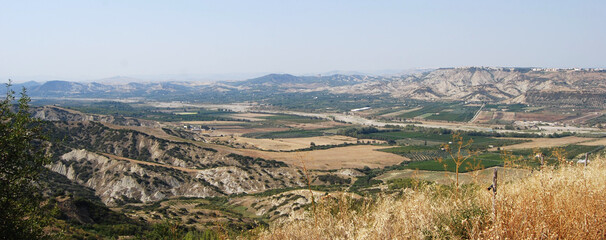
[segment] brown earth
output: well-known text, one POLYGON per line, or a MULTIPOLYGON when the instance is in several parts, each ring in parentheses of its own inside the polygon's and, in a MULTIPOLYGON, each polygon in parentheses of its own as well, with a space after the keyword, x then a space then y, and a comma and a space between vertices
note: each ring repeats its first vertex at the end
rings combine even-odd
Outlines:
POLYGON ((515 120, 518 121, 535 121, 552 122, 561 121, 569 117, 569 116, 563 114, 547 113, 522 113, 520 112, 515 114, 515 120))
POLYGON ((596 146, 605 145, 606 147, 606 138, 600 138, 600 139, 593 141, 589 141, 578 144, 580 145, 592 146, 596 146))
POLYGON ((223 127, 217 127, 213 134, 211 135, 230 135, 239 136, 243 134, 250 133, 264 132, 285 131, 289 130, 289 128, 243 128, 240 126, 227 126, 223 127))
POLYGON ((477 117, 473 122, 476 123, 481 123, 488 122, 493 119, 493 114, 495 113, 488 111, 481 111, 479 115, 477 117))
MULTIPOLYGON (((342 144, 346 143, 351 144, 357 143, 358 139, 350 137, 344 136, 320 136, 316 137, 296 138, 287 138, 265 139, 260 139, 241 137, 235 137, 233 141, 244 144, 252 145, 260 149, 265 150, 276 150, 274 151, 287 150, 285 151, 292 150, 301 149, 310 147, 312 142, 316 145, 335 145, 342 144)), ((365 142, 368 141, 374 141, 371 139, 360 139, 365 142)), ((382 141, 373 140, 380 143, 384 141, 382 141)), ((228 140, 230 139, 224 138, 223 140, 228 140)))
POLYGON ((243 154, 251 156, 277 160, 300 167, 304 166, 309 169, 320 169, 322 170, 348 168, 362 168, 366 166, 373 168, 388 166, 397 164, 410 159, 390 153, 375 151, 376 149, 390 148, 390 146, 356 145, 356 146, 341 147, 322 150, 295 152, 269 152, 245 149, 240 150, 243 154))
MULTIPOLYGON (((518 138, 525 140, 532 140, 528 142, 517 144, 501 147, 502 150, 525 149, 540 148, 545 148, 562 146, 570 144, 575 144, 588 141, 595 140, 594 138, 587 138, 572 136, 567 137, 557 138, 518 138)), ((497 151, 497 148, 493 148, 489 151, 497 151)), ((519 139, 517 138, 511 138, 514 139, 519 139)))
POLYGON ((508 121, 512 121, 516 120, 516 117, 518 113, 514 112, 495 112, 495 115, 493 115, 493 119, 496 120, 508 121))

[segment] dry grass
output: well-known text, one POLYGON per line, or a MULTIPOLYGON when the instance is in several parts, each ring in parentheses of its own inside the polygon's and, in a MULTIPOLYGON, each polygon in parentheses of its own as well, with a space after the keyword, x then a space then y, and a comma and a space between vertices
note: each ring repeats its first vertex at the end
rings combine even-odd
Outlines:
POLYGON ((469 238, 478 239, 606 239, 606 160, 600 157, 585 168, 581 166, 563 166, 558 169, 547 168, 521 180, 499 184, 496 206, 496 219, 492 213, 492 194, 486 190, 487 186, 466 185, 459 191, 454 191, 453 187, 433 184, 419 187, 417 191, 408 189, 399 195, 382 196, 374 200, 370 199, 355 200, 346 196, 329 197, 321 200, 317 206, 315 212, 309 211, 307 217, 302 220, 294 220, 275 225, 259 234, 260 239, 398 239, 443 238, 458 239, 469 238), (314 215, 318 222, 316 227, 314 215))
POLYGON ((443 238, 456 235, 454 231, 458 231, 447 226, 461 224, 458 218, 452 214, 453 210, 462 211, 471 205, 476 206, 479 199, 464 198, 454 199, 425 192, 416 192, 408 189, 400 196, 384 196, 376 200, 356 200, 350 197, 343 195, 332 198, 321 199, 315 213, 308 211, 308 217, 303 220, 287 222, 278 225, 261 234, 260 239, 412 239, 416 239, 428 237, 443 238), (319 228, 314 227, 314 214, 317 218, 319 228))
POLYGON ((259 139, 240 137, 236 138, 236 141, 245 143, 253 145, 261 149, 266 150, 292 150, 310 147, 310 143, 313 142, 317 145, 334 145, 346 143, 356 143, 356 138, 347 137, 343 136, 320 136, 318 137, 294 138, 259 139))
MULTIPOLYGON (((265 139, 261 139, 241 137, 235 137, 233 140, 240 143, 252 145, 260 149, 265 150, 294 150, 299 149, 308 148, 312 142, 319 146, 322 145, 335 145, 348 143, 349 144, 354 144, 360 139, 344 136, 334 135, 336 136, 320 136, 316 137, 294 138, 285 138, 265 139)), ((369 139, 361 139, 361 141, 373 141, 382 143, 385 141, 380 141, 369 139)), ((222 140, 229 139, 226 138, 222 140)))
POLYGON ((299 155, 303 155, 306 160, 307 169, 322 170, 348 168, 362 168, 366 166, 373 168, 395 165, 400 163, 409 159, 402 156, 374 150, 388 148, 391 146, 359 145, 354 146, 340 147, 323 150, 319 150, 300 152, 269 152, 245 149, 240 150, 246 155, 268 159, 272 159, 284 162, 295 166, 302 167, 299 159, 299 155))
POLYGON ((593 146, 597 146, 604 145, 606 146, 606 138, 601 138, 595 141, 589 141, 580 143, 579 145, 593 146))
MULTIPOLYGON (((512 139, 517 139, 532 140, 528 142, 501 147, 502 150, 527 149, 538 148, 547 148, 567 145, 572 144, 582 143, 583 142, 595 140, 594 138, 588 138, 573 136, 557 138, 509 138, 512 139)), ((496 151, 497 149, 496 147, 488 150, 492 151, 496 151)))
POLYGON ((569 239, 604 239, 606 235, 606 165, 603 158, 599 161, 594 161, 586 170, 583 166, 567 167, 557 170, 548 170, 539 172, 532 177, 513 184, 506 185, 499 194, 497 208, 498 213, 496 224, 486 231, 486 236, 499 236, 511 239, 536 239, 541 238, 554 239, 558 238, 569 239))
POLYGON ((214 136, 226 135, 241 136, 242 134, 251 133, 266 132, 281 131, 285 131, 290 129, 288 128, 282 128, 278 127, 274 128, 244 128, 243 126, 233 125, 217 125, 212 127, 216 129, 214 130, 211 135, 214 136))

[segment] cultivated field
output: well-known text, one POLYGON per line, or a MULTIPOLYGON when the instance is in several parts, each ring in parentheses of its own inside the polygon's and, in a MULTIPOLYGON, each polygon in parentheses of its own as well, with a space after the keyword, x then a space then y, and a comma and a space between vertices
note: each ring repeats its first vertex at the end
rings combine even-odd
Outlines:
POLYGON ((251 156, 261 157, 267 159, 273 159, 297 166, 302 167, 304 163, 307 169, 318 169, 322 170, 348 168, 362 168, 366 166, 371 168, 375 168, 394 165, 408 160, 407 158, 393 154, 377 151, 377 149, 390 148, 386 146, 358 145, 356 146, 351 146, 334 148, 323 150, 296 152, 267 152, 255 150, 240 150, 244 153, 251 156))
MULTIPOLYGON (((312 142, 316 145, 325 145, 352 144, 356 143, 358 139, 354 138, 345 136, 337 136, 320 136, 316 137, 294 138, 261 139, 242 137, 237 137, 233 140, 239 143, 252 145, 260 149, 265 150, 273 150, 277 151, 284 150, 288 151, 289 150, 308 148, 312 142)), ((361 139, 365 142, 372 139, 361 139)))
POLYGON ((519 112, 521 113, 516 113, 515 118, 516 121, 537 121, 552 122, 561 121, 569 117, 569 115, 559 114, 546 112, 538 113, 523 113, 519 112))
MULTIPOLYGON (((532 141, 528 142, 517 144, 501 147, 502 150, 527 149, 538 148, 546 148, 562 146, 570 144, 575 144, 595 140, 594 138, 587 138, 572 136, 567 137, 557 138, 523 138, 532 141)), ((497 151, 497 148, 493 148, 489 151, 497 151)))
POLYGON ((262 121, 266 120, 264 119, 265 117, 276 116, 272 114, 250 113, 238 113, 236 114, 229 115, 233 118, 240 119, 244 119, 252 121, 262 121))
POLYGON ((481 111, 476 118, 475 118, 473 122, 476 123, 482 123, 487 122, 493 119, 493 114, 495 113, 488 111, 481 111))
POLYGON ((419 110, 423 107, 416 107, 418 108, 406 109, 402 110, 385 114, 381 115, 381 117, 398 117, 400 115, 410 112, 419 110))
POLYGON ((209 126, 216 125, 226 125, 243 124, 247 124, 247 122, 241 121, 183 121, 180 123, 184 124, 201 125, 211 125, 209 126))
MULTIPOLYGON (((456 182, 456 175, 454 172, 440 171, 414 170, 410 169, 406 169, 402 170, 396 170, 387 172, 377 177, 376 179, 384 181, 403 178, 415 178, 422 180, 436 182, 442 184, 451 184, 456 182)), ((462 173, 459 174, 459 181, 463 184, 472 183, 487 184, 492 181, 493 168, 484 169, 472 172, 462 173)), ((522 178, 527 176, 531 173, 529 170, 513 168, 509 168, 497 167, 499 173, 499 177, 504 181, 509 181, 522 178)))
POLYGON ((293 128, 309 130, 316 129, 331 128, 336 127, 347 126, 348 124, 330 121, 322 121, 324 122, 310 123, 293 123, 287 124, 288 127, 292 127, 293 128))
POLYGON ((212 135, 214 136, 227 135, 239 136, 243 134, 250 133, 270 132, 283 131, 289 130, 289 128, 277 128, 279 127, 271 128, 246 128, 242 126, 234 125, 227 125, 221 126, 217 125, 219 126, 213 126, 216 130, 214 131, 212 135))
POLYGON ((580 143, 577 145, 594 146, 598 146, 602 145, 606 146, 606 138, 601 138, 594 141, 588 141, 580 143))
POLYGON ((497 121, 512 122, 515 120, 517 112, 505 112, 499 111, 495 112, 491 111, 481 111, 481 112, 477 118, 475 119, 474 123, 487 123, 491 121, 497 121))

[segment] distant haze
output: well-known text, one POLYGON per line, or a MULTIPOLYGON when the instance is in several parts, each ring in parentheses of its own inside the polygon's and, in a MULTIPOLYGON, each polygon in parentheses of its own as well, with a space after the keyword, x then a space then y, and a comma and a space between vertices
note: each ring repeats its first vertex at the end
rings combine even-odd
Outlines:
POLYGON ((152 81, 169 80, 191 81, 238 80, 261 76, 268 73, 312 74, 335 73, 395 73, 412 69, 469 66, 508 66, 562 68, 576 67, 587 68, 606 68, 606 1, 352 1, 130 1, 2 1, 0 7, 0 80, 11 78, 17 82, 33 80, 42 81, 54 79, 85 81, 122 77, 152 81))

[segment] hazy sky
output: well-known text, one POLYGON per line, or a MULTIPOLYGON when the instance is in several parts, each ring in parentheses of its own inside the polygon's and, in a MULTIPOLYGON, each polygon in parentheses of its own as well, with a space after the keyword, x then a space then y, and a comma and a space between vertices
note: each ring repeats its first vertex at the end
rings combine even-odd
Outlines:
POLYGON ((18 81, 45 78, 83 80, 123 75, 132 76, 168 74, 200 75, 281 72, 297 74, 317 73, 338 70, 365 71, 463 66, 606 67, 606 1, 452 1, 351 1, 286 1, 117 1, 54 1, 0 0, 0 77, 14 79, 18 81))

